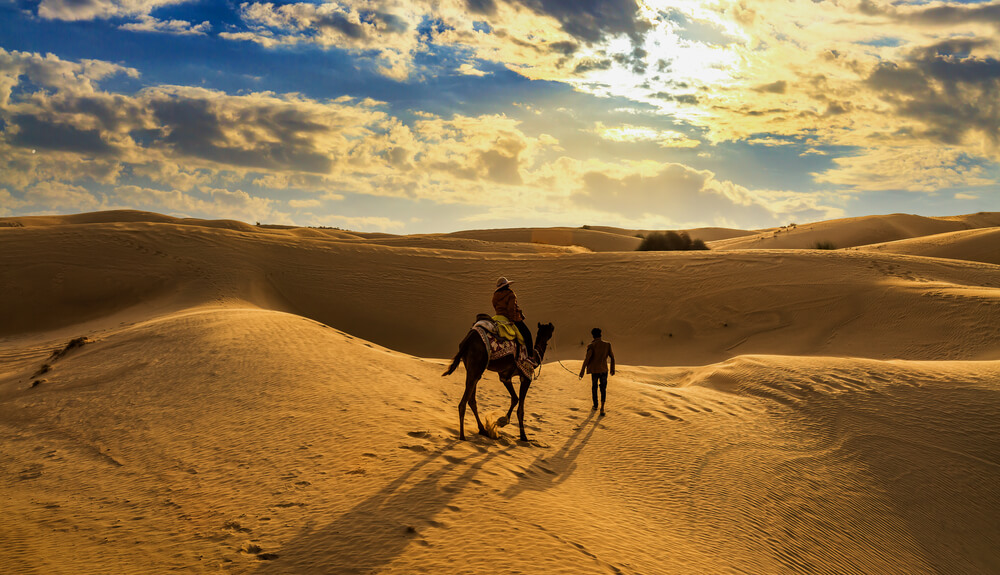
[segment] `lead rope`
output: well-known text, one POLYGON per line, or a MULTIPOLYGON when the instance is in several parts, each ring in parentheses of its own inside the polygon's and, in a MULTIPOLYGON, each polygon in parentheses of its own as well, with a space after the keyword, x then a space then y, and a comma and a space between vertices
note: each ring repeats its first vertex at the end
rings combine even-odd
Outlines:
MULTIPOLYGON (((561 360, 557 360, 557 363, 565 370, 569 373, 574 376, 577 376, 578 374, 570 370, 563 364, 562 364, 561 360)), ((554 340, 550 340, 550 342, 553 350, 553 352, 555 347, 554 340)))

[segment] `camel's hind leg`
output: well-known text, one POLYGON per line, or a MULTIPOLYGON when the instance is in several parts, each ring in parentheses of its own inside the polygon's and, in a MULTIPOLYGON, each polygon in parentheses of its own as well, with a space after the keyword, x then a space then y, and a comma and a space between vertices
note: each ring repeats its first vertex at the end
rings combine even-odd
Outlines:
POLYGON ((481 435, 489 435, 478 414, 478 406, 476 398, 476 390, 478 386, 478 381, 474 384, 474 388, 471 396, 469 399, 469 403, 476 421, 478 428, 478 433, 481 435))
POLYGON ((475 417, 480 433, 484 433, 485 429, 481 422, 478 412, 477 405, 475 397, 478 383, 485 371, 485 365, 477 369, 478 362, 467 356, 464 361, 466 368, 466 384, 464 393, 459 405, 458 412, 459 410, 460 431, 459 440, 466 440, 464 429, 464 420, 466 405, 469 404, 475 417))
POLYGON ((517 406, 519 401, 517 392, 515 390, 511 379, 507 379, 505 380, 501 380, 503 384, 509 393, 511 398, 511 402, 507 414, 497 424, 502 427, 507 424, 510 420, 513 410, 517 406))

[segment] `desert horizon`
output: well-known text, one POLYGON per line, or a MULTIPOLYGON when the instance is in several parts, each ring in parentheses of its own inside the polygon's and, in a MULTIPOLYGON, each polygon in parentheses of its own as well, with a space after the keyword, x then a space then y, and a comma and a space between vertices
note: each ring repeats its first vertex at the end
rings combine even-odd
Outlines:
POLYGON ((642 239, 662 230, 606 226, 497 228, 409 235, 174 217, 151 212, 119 211, 0 218, 0 462, 6 508, 0 520, 0 566, 5 573, 144 573, 169 571, 255 573, 981 573, 1000 571, 1000 485, 995 478, 1000 456, 1000 211, 934 218, 893 213, 751 230, 704 228, 677 229, 705 242, 707 251, 637 251, 642 239), (478 407, 490 434, 478 434, 471 411, 465 418, 466 441, 458 441, 458 405, 465 389, 465 366, 441 377, 479 313, 492 313, 490 298, 498 277, 509 278, 529 326, 550 322, 556 328, 523 403, 527 441, 519 441, 517 417, 502 427, 510 398, 493 371, 478 382, 478 407), (591 377, 578 378, 593 326, 612 344, 617 367, 607 386, 607 416, 591 409, 591 377))

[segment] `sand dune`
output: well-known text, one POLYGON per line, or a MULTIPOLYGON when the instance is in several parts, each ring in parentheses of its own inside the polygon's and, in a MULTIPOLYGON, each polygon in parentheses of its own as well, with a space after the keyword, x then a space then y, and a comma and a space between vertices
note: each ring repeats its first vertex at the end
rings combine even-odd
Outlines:
POLYGON ((422 357, 450 357, 476 314, 487 310, 495 278, 503 274, 513 279, 529 321, 555 322, 559 327, 554 340, 554 357, 578 358, 592 326, 600 325, 636 365, 676 365, 680 363, 712 363, 746 353, 838 355, 884 359, 999 359, 994 326, 1000 325, 1000 282, 995 265, 853 252, 782 251, 538 254, 431 250, 197 226, 147 223, 118 223, 101 227, 70 225, 52 228, 7 229, 0 278, 0 289, 13 296, 0 301, 0 310, 7 319, 0 327, 0 336, 66 327, 85 320, 101 321, 136 306, 168 311, 199 305, 252 305, 306 316, 374 343, 422 357))
MULTIPOLYGON (((461 377, 439 378, 444 364, 388 351, 301 317, 263 310, 201 308, 90 334, 96 340, 53 364, 44 384, 29 389, 24 384, 55 346, 5 347, 0 426, 5 491, 13 495, 2 520, 3 563, 17 572, 73 573, 90 572, 148 573, 170 570, 296 573, 392 572, 662 573, 739 571, 761 573, 992 572, 1000 566, 995 518, 1000 502, 995 475, 1000 441, 997 362, 887 362, 751 355, 699 368, 624 369, 613 381, 608 417, 599 421, 589 409, 588 388, 555 363, 544 371, 528 398, 529 444, 509 437, 456 442, 456 404, 462 391, 461 377)), ((495 418, 507 401, 493 376, 482 383, 481 407, 495 418)))
MULTIPOLYGON (((700 239, 706 242, 745 236, 756 234, 758 232, 727 228, 709 227, 707 228, 694 228, 683 230, 674 230, 674 231, 687 233, 692 239, 700 239)), ((589 230, 600 231, 633 237, 637 235, 645 236, 654 233, 662 233, 668 230, 635 230, 604 226, 588 226, 589 230)))
POLYGON ((940 218, 931 218, 907 214, 896 214, 850 218, 764 230, 758 234, 715 241, 708 244, 711 249, 813 249, 819 243, 832 244, 836 249, 914 238, 967 229, 1000 226, 1000 212, 992 212, 940 218))
MULTIPOLYGON (((234 226, 129 214, 32 219, 0 231, 0 465, 5 511, 0 517, 0 571, 15 573, 145 573, 170 571, 256 573, 983 573, 1000 571, 1000 483, 1000 266, 967 256, 996 237, 988 230, 951 233, 861 250, 743 250, 679 253, 609 252, 535 248, 516 231, 484 238, 363 236, 344 231, 234 226), (500 274, 511 276, 529 320, 556 323, 555 339, 525 404, 529 442, 516 441, 516 421, 496 440, 476 435, 457 442, 457 403, 463 391, 464 369, 446 379, 439 376, 478 311, 486 311, 493 281, 500 274), (611 379, 607 418, 590 411, 589 385, 575 376, 591 326, 600 324, 615 347, 620 373, 611 379), (924 257, 933 243, 951 258, 924 257), (88 342, 54 356, 79 335, 88 342)), ((479 385, 479 407, 490 422, 502 414, 509 399, 493 373, 479 385)))
POLYGON ((938 234, 903 240, 861 246, 853 249, 872 252, 901 254, 950 259, 974 261, 1000 265, 1000 227, 991 227, 938 234))
POLYGON ((473 239, 490 242, 508 242, 542 244, 557 246, 580 246, 594 252, 634 251, 642 241, 634 235, 624 235, 581 228, 522 228, 517 229, 477 230, 456 232, 445 235, 448 237, 473 239))

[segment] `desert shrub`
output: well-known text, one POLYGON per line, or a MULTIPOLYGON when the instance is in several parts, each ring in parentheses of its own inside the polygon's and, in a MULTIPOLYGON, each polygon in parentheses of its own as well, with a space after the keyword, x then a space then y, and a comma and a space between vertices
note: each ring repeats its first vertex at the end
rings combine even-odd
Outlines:
POLYGON ((651 233, 645 237, 637 248, 637 251, 675 251, 698 250, 705 250, 709 249, 702 240, 698 239, 692 240, 686 232, 679 232, 669 231, 664 233, 656 232, 651 233))
POLYGON ((817 241, 814 245, 814 249, 823 250, 836 250, 835 246, 832 242, 828 241, 817 241))
POLYGON ((585 230, 590 230, 591 228, 591 226, 589 225, 584 225, 580 227, 585 230))

